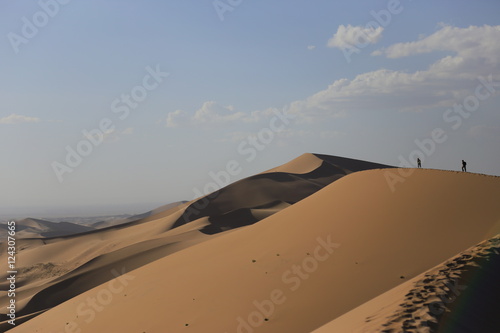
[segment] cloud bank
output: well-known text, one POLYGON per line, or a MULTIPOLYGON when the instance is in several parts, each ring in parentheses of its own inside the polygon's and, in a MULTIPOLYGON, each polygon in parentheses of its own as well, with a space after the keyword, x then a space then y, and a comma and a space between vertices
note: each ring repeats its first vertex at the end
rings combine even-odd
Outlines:
MULTIPOLYGON (((428 53, 445 51, 450 53, 428 66, 425 70, 410 72, 383 68, 363 73, 351 79, 344 78, 336 80, 325 89, 314 94, 303 100, 293 101, 288 107, 286 111, 296 116, 298 122, 321 122, 328 118, 343 117, 360 110, 421 111, 438 108, 443 109, 451 106, 464 98, 476 87, 478 78, 492 75, 495 82, 500 80, 499 56, 500 50, 500 26, 486 26, 472 26, 464 28, 444 26, 431 35, 415 41, 394 44, 373 52, 373 56, 384 56, 390 59, 412 56, 428 53)), ((248 123, 257 122, 273 115, 273 109, 245 113, 236 111, 233 106, 223 106, 213 101, 208 101, 198 110, 191 114, 185 111, 177 110, 168 114, 166 120, 167 127, 191 125, 248 123)), ((330 47, 340 47, 346 43, 353 43, 356 39, 356 33, 362 31, 363 27, 341 26, 336 34, 327 42, 330 47)), ((370 29, 374 43, 381 37, 381 31, 370 29)))
POLYGON ((28 123, 36 123, 41 121, 39 118, 35 117, 31 117, 22 115, 18 115, 14 113, 10 115, 2 118, 0 118, 0 124, 9 124, 28 123))

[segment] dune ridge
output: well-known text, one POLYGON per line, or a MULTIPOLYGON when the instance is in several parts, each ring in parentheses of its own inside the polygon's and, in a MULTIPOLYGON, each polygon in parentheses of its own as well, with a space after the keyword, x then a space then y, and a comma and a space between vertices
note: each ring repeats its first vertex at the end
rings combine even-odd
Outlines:
POLYGON ((236 182, 210 194, 193 201, 186 209, 184 213, 175 223, 175 227, 202 217, 209 216, 209 220, 212 224, 200 231, 211 234, 222 231, 220 220, 225 220, 228 215, 234 219, 236 214, 242 222, 238 226, 252 224, 260 220, 252 214, 253 210, 270 207, 284 203, 292 205, 331 183, 355 171, 392 168, 392 166, 340 157, 306 153, 283 165, 236 182))

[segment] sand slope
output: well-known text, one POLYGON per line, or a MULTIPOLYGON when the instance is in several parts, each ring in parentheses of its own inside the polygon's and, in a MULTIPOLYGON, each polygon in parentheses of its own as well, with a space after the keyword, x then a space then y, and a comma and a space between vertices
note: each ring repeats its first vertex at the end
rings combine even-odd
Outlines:
POLYGON ((408 281, 363 304, 316 330, 312 333, 349 332, 367 333, 388 332, 449 332, 458 333, 475 332, 492 333, 497 332, 500 325, 500 318, 497 314, 498 304, 500 297, 500 287, 497 283, 500 279, 500 236, 482 242, 408 281))
POLYGON ((147 212, 140 214, 134 215, 124 218, 113 219, 102 221, 95 222, 90 225, 92 228, 99 229, 103 228, 110 227, 126 223, 133 222, 140 220, 144 220, 146 218, 152 216, 156 216, 161 213, 168 211, 172 211, 172 209, 177 208, 188 201, 178 201, 180 202, 175 202, 164 205, 147 212))
POLYGON ((262 209, 274 209, 284 204, 291 205, 314 193, 320 189, 354 171, 387 168, 391 168, 390 166, 340 157, 314 154, 304 154, 283 165, 260 174, 238 181, 208 195, 193 201, 174 225, 175 227, 202 217, 209 217, 210 224, 200 231, 211 234, 246 225, 252 224, 260 220, 252 211, 262 209))
MULTIPOLYGON (((113 272, 122 269, 129 271, 185 248, 206 240, 212 235, 254 223, 266 218, 314 193, 334 181, 353 171, 342 167, 343 164, 363 169, 385 167, 384 165, 342 158, 337 158, 334 164, 325 161, 325 156, 320 158, 312 154, 306 154, 280 167, 278 171, 273 171, 251 177, 229 185, 214 193, 190 202, 181 202, 164 206, 136 217, 133 221, 126 220, 106 226, 99 224, 100 230, 91 230, 83 234, 41 239, 23 239, 18 241, 18 264, 20 272, 17 283, 17 316, 29 316, 51 308, 90 289, 114 278, 113 272), (304 171, 304 173, 291 173, 291 171, 304 171)), ((9 299, 0 296, 0 306, 4 307, 9 299)), ((5 281, 5 273, 0 273, 0 278, 5 281)), ((0 320, 5 320, 6 316, 1 316, 0 320)), ((7 286, 4 281, 0 286, 7 286)))
POLYGON ((418 169, 392 192, 387 183, 384 170, 369 170, 345 176, 304 199, 252 225, 225 233, 157 260, 131 271, 118 269, 123 275, 83 293, 15 328, 12 332, 63 332, 67 329, 88 332, 310 332, 406 281, 413 278, 472 246, 499 233, 500 215, 497 200, 500 195, 500 178, 471 174, 418 169))

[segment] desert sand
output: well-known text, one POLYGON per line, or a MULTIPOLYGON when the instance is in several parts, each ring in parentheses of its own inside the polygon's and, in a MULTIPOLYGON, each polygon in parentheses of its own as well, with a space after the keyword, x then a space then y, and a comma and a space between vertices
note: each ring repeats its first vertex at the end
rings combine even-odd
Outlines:
MULTIPOLYGON (((17 326, 8 332, 312 332, 443 332, 447 325, 470 327, 457 332, 480 332, 498 328, 488 311, 498 306, 498 289, 492 281, 498 276, 498 235, 500 231, 500 177, 458 172, 423 169, 415 170, 395 184, 388 183, 388 177, 410 172, 379 164, 325 155, 305 154, 286 164, 234 183, 216 192, 189 202, 182 202, 135 220, 73 235, 20 239, 18 245, 17 326), (455 315, 463 309, 464 295, 474 296, 482 308, 470 316, 481 319, 459 322, 455 315), (486 276, 482 284, 488 292, 475 291, 475 276, 486 276), (458 291, 448 286, 459 286, 458 291)), ((3 314, 0 329, 12 328, 3 314)), ((0 305, 4 310, 8 300, 2 291, 0 305)))

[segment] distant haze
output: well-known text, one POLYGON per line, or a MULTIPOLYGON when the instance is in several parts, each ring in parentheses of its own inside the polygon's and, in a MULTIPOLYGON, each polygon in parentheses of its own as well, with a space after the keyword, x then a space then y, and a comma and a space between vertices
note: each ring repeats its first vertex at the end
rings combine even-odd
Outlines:
POLYGON ((158 207, 166 203, 153 203, 149 204, 139 204, 121 205, 81 206, 39 207, 13 208, 7 209, 0 214, 0 221, 5 221, 13 219, 19 219, 28 217, 41 218, 83 217, 102 216, 112 216, 126 214, 133 215, 143 213, 158 207))

